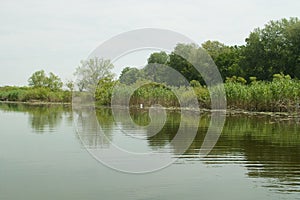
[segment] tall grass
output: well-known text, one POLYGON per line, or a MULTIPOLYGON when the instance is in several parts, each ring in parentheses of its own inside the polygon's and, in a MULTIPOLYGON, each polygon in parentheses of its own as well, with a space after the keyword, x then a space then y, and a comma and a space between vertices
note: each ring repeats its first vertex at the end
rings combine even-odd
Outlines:
MULTIPOLYGON (((224 84, 227 102, 227 107, 231 109, 240 109, 252 111, 291 112, 298 111, 300 100, 300 81, 291 79, 283 76, 275 79, 271 82, 261 81, 254 81, 249 84, 238 82, 227 82, 224 84)), ((138 106, 142 104, 147 107, 156 104, 168 107, 178 107, 182 106, 187 107, 193 106, 193 99, 196 95, 200 108, 210 108, 211 105, 210 94, 207 88, 203 86, 185 87, 169 87, 162 84, 154 83, 147 83, 137 89, 137 83, 127 86, 116 82, 117 86, 114 90, 114 94, 115 104, 127 106, 126 99, 131 93, 129 106, 138 106), (185 104, 180 105, 178 99, 178 95, 184 100, 185 104)), ((111 102, 110 95, 105 94, 106 100, 101 103, 108 106, 111 102)), ((101 93, 98 93, 98 99, 103 99, 101 93)), ((112 91, 112 88, 105 91, 112 91)))
POLYGON ((13 87, 7 86, 5 87, 1 87, 0 90, 0 100, 3 101, 15 101, 28 102, 33 101, 54 102, 70 102, 71 100, 71 92, 67 91, 60 90, 58 91, 52 91, 48 88, 40 87, 41 88, 23 87, 13 87))
POLYGON ((300 80, 284 79, 275 79, 271 82, 255 81, 248 85, 246 85, 239 83, 234 83, 230 82, 225 84, 225 87, 227 98, 228 107, 233 108, 245 109, 252 111, 270 111, 274 112, 276 111, 287 112, 298 111, 300 100, 300 80))
MULTIPOLYGON (((129 85, 125 85, 118 82, 111 81, 105 81, 97 88, 95 96, 98 105, 110 105, 113 94, 115 104, 119 105, 137 107, 142 104, 146 107, 157 104, 167 107, 194 107, 195 101, 192 101, 197 97, 199 108, 211 108, 211 102, 209 90, 204 86, 198 85, 192 85, 195 87, 173 87, 162 84, 150 82, 139 82, 129 85), (178 96, 184 102, 181 106, 178 96), (130 98, 129 104, 125 101, 130 98)), ((278 75, 274 75, 274 79, 270 82, 262 81, 252 81, 249 85, 243 82, 231 81, 227 81, 224 85, 226 93, 227 103, 227 107, 231 109, 240 109, 252 111, 293 112, 300 110, 300 80, 292 79, 288 76, 278 75)), ((71 92, 62 90, 56 91, 52 91, 48 88, 18 87, 8 87, 0 87, 0 101, 16 101, 29 102, 33 101, 54 102, 71 102, 71 92)))
MULTIPOLYGON (((113 95, 114 100, 114 104, 125 106, 138 107, 141 103, 146 107, 157 104, 161 105, 165 107, 192 107, 196 103, 194 100, 198 101, 199 105, 204 108, 208 108, 210 103, 209 94, 207 89, 202 87, 193 88, 184 86, 178 87, 170 87, 163 84, 146 82, 147 83, 136 83, 131 85, 127 85, 118 83, 115 85, 114 90, 112 95, 102 94, 96 92, 96 100, 99 102, 105 102, 104 105, 110 105, 111 101, 111 98, 106 98, 106 101, 103 101, 103 96, 109 97, 113 95), (127 98, 131 99, 128 106, 127 98)), ((112 91, 110 88, 105 91, 112 91)))

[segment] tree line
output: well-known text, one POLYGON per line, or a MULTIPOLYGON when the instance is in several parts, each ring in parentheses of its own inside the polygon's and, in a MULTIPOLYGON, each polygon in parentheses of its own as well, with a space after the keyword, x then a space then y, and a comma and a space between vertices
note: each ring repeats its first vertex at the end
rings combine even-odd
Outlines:
POLYGON ((38 70, 31 75, 28 80, 28 86, 16 87, 18 86, 8 86, 0 87, 0 101, 11 101, 32 102, 36 101, 45 102, 70 102, 72 97, 71 93, 74 88, 74 83, 71 81, 67 81, 64 85, 60 77, 51 72, 48 74, 43 70, 38 70), (62 89, 65 84, 66 89, 62 89))
POLYGON ((73 90, 92 93, 99 105, 109 105, 111 102, 112 90, 117 83, 120 91, 119 103, 122 104, 124 97, 141 82, 147 83, 135 92, 131 99, 132 106, 141 103, 149 106, 156 103, 172 107, 179 106, 175 96, 169 87, 176 91, 189 100, 192 94, 196 94, 200 106, 204 108, 210 108, 210 96, 203 78, 194 66, 204 67, 206 75, 210 76, 211 60, 216 64, 225 83, 228 107, 260 111, 289 111, 298 109, 300 94, 300 41, 300 22, 297 17, 268 22, 263 28, 256 28, 245 40, 245 44, 229 46, 217 41, 206 41, 200 46, 193 44, 178 44, 170 54, 162 51, 153 53, 149 56, 147 64, 143 69, 132 67, 125 67, 116 81, 112 72, 113 64, 108 60, 97 57, 81 61, 74 74, 77 78, 76 82, 69 81, 64 84, 59 77, 52 73, 47 74, 42 70, 33 73, 28 80, 29 87, 0 87, 0 100, 23 101, 29 101, 34 100, 54 102, 70 102, 73 90), (183 78, 179 77, 176 73, 181 74, 183 78))
MULTIPOLYGON (((179 55, 188 54, 192 55, 204 49, 211 57, 221 73, 223 80, 239 80, 242 82, 249 82, 252 80, 262 80, 271 81, 274 74, 287 74, 294 78, 300 79, 300 22, 298 18, 291 18, 287 19, 283 19, 269 22, 262 28, 257 28, 253 30, 245 40, 245 45, 236 45, 230 46, 218 41, 206 41, 199 48, 194 44, 179 44, 175 47, 174 51, 169 54, 165 52, 156 52, 150 55, 148 59, 148 65, 142 70, 132 67, 127 67, 123 70, 119 79, 121 83, 129 84, 134 82, 139 79, 147 78, 151 77, 153 81, 161 81, 158 79, 164 79, 166 75, 162 68, 153 66, 154 63, 162 65, 166 65, 181 73, 188 81, 196 80, 203 84, 203 79, 197 70, 184 58, 179 55)), ((178 81, 174 83, 170 82, 173 85, 180 85, 178 81)))

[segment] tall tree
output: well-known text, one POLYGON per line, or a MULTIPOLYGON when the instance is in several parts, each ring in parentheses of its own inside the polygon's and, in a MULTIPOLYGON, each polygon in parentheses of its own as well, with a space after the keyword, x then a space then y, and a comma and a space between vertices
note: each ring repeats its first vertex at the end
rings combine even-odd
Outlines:
POLYGON ((69 90, 69 91, 73 92, 74 88, 74 82, 71 80, 67 80, 67 83, 66 81, 65 85, 69 90))
POLYGON ((166 67, 168 64, 169 60, 169 56, 166 52, 162 51, 160 52, 155 52, 150 55, 147 61, 148 61, 148 64, 146 65, 142 71, 145 76, 146 79, 152 80, 152 81, 161 83, 163 82, 167 82, 169 81, 165 78, 168 76, 168 72, 166 67))
POLYGON ((126 84, 130 84, 128 85, 135 83, 135 82, 143 77, 142 75, 142 71, 136 68, 133 68, 127 67, 123 69, 119 78, 119 80, 120 82, 126 84))
POLYGON ((30 78, 28 80, 29 86, 36 87, 46 87, 47 85, 47 78, 46 74, 44 70, 40 70, 35 72, 30 76, 30 78))
POLYGON ((111 60, 106 60, 102 58, 95 57, 87 60, 82 60, 80 64, 77 68, 75 73, 74 73, 77 77, 77 85, 80 91, 81 90, 86 90, 94 93, 97 86, 99 81, 104 78, 112 78, 114 74, 110 71, 113 69, 113 64, 109 61, 111 60))
MULTIPOLYGON (((210 64, 209 61, 210 61, 208 56, 206 52, 195 44, 178 44, 170 55, 170 60, 169 62, 170 66, 180 73, 187 80, 186 84, 187 83, 193 80, 199 81, 201 84, 205 84, 204 79, 203 81, 202 74, 196 69, 203 68, 202 72, 207 71, 205 72, 210 73, 210 69, 209 68, 210 64), (205 70, 203 69, 206 68, 205 70)), ((183 81, 182 80, 178 81, 174 80, 178 83, 174 85, 182 85, 183 81)))
POLYGON ((51 72, 49 73, 49 77, 47 77, 47 87, 51 89, 52 91, 56 91, 62 89, 63 83, 59 77, 51 72))
POLYGON ((218 41, 213 41, 209 40, 205 42, 204 42, 201 46, 207 51, 214 61, 218 58, 220 54, 221 54, 225 51, 228 50, 229 47, 222 43, 218 41))
POLYGON ((243 46, 228 46, 220 42, 216 41, 206 41, 206 42, 202 44, 202 46, 208 53, 212 58, 217 66, 224 80, 226 77, 239 76, 243 76, 244 74, 240 66, 241 53, 243 48, 243 46))
POLYGON ((59 90, 62 89, 63 84, 61 80, 58 76, 51 72, 50 71, 49 76, 47 76, 44 70, 42 70, 34 72, 28 80, 29 84, 29 86, 36 87, 43 87, 48 88, 53 91, 59 90))
POLYGON ((251 32, 249 36, 246 40, 246 45, 243 52, 243 56, 242 65, 245 71, 248 76, 256 76, 260 79, 271 80, 273 74, 280 73, 290 74, 295 77, 300 78, 300 52, 299 48, 300 42, 300 21, 296 18, 291 18, 289 19, 283 19, 276 21, 271 21, 265 25, 263 29, 258 28, 251 32))
POLYGON ((148 64, 152 63, 163 64, 167 64, 169 60, 169 57, 167 53, 163 51, 159 52, 152 53, 148 59, 148 64))

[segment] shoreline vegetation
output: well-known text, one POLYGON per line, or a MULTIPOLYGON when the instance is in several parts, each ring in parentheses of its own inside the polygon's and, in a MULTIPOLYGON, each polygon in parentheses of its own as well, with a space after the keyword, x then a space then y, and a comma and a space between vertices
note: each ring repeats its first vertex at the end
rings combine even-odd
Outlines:
MULTIPOLYGON (((59 77, 52 73, 47 74, 42 70, 35 72, 28 80, 28 86, 21 87, 11 86, 0 87, 0 102, 19 102, 31 104, 70 104, 72 100, 72 95, 78 93, 85 95, 93 94, 97 106, 110 106, 112 97, 114 97, 114 105, 137 107, 142 103, 144 108, 148 108, 152 105, 158 104, 169 109, 189 108, 199 106, 200 110, 211 110, 211 95, 203 78, 188 60, 200 66, 210 66, 207 58, 203 53, 203 49, 207 52, 218 68, 223 79, 227 103, 227 109, 236 112, 260 112, 285 113, 289 116, 295 116, 290 113, 299 113, 300 107, 300 24, 299 18, 292 18, 271 21, 262 28, 255 29, 245 40, 246 44, 239 46, 229 46, 217 41, 208 41, 203 43, 201 48, 194 44, 178 44, 170 54, 163 52, 152 53, 148 59, 148 63, 142 70, 135 67, 125 67, 118 79, 114 79, 112 71, 113 65, 109 60, 97 57, 82 61, 74 74, 77 78, 76 82, 70 81, 63 83, 59 77), (183 80, 174 77, 164 65, 175 70, 183 76, 183 80), (184 104, 180 104, 177 97, 178 95, 184 100, 184 104), (130 102, 125 102, 130 95, 130 102), (185 55, 186 59, 180 56, 185 55), (195 97, 198 102, 195 104, 195 97)), ((218 90, 218 85, 212 87, 210 91, 218 90)))
MULTIPOLYGON (((296 120, 298 123, 300 119, 299 114, 299 112, 272 112, 254 111, 250 111, 239 109, 228 109, 224 110, 217 110, 215 111, 220 112, 228 116, 244 116, 242 115, 251 116, 258 116, 265 117, 263 116, 270 117, 273 121, 269 123, 272 123, 280 121, 287 121, 296 120)), ((64 106, 62 107, 67 108, 71 109, 72 105, 70 101, 69 103, 63 102, 42 102, 38 101, 34 102, 29 102, 7 101, 0 101, 0 105, 5 105, 9 107, 12 106, 17 106, 21 105, 26 106, 32 106, 36 107, 43 106, 51 107, 56 106, 64 106)), ((181 109, 185 111, 191 112, 195 112, 195 110, 188 108, 173 107, 161 108, 158 107, 158 109, 164 109, 168 111, 169 112, 177 112, 181 110, 181 109)), ((129 106, 130 112, 140 111, 141 112, 148 112, 149 108, 151 107, 146 107, 140 108, 137 106, 131 106, 130 108, 129 106)), ((198 110, 202 114, 208 114, 212 112, 212 110, 203 108, 198 110)), ((96 110, 101 110, 107 108, 112 108, 109 106, 102 105, 98 106, 97 105, 95 106, 96 110)), ((128 108, 129 107, 124 106, 117 106, 120 110, 128 108)))
MULTIPOLYGON (((298 113, 300 109, 299 105, 300 101, 300 81, 293 79, 287 75, 276 74, 272 81, 254 81, 249 84, 246 84, 235 81, 228 81, 224 83, 227 102, 227 108, 230 110, 239 110, 255 112, 277 112, 298 113)), ((138 108, 141 103, 146 108, 152 105, 159 104, 167 108, 176 110, 183 107, 188 109, 196 105, 191 104, 193 98, 195 93, 197 98, 200 110, 210 110, 210 95, 208 89, 204 86, 196 84, 191 87, 182 86, 178 87, 168 87, 162 84, 144 81, 143 86, 134 91, 135 84, 129 85, 123 84, 116 81, 110 81, 105 83, 101 83, 101 87, 95 91, 95 102, 97 106, 110 106, 114 87, 116 91, 114 91, 118 96, 114 98, 118 100, 115 105, 126 106, 126 97, 132 93, 129 106, 138 108), (174 91, 181 96, 185 100, 186 104, 180 106, 174 91)), ((0 89, 0 102, 11 102, 33 104, 71 104, 72 96, 72 91, 62 90, 52 91, 46 88, 14 87, 5 87, 0 89)), ((138 86, 142 83, 136 83, 138 86)), ((88 93, 84 91, 80 93, 88 93)))

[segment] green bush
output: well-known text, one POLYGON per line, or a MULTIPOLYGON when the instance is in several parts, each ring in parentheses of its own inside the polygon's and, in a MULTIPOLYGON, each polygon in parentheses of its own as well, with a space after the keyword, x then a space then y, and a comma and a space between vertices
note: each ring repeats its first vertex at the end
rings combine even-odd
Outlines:
POLYGON ((0 100, 5 101, 20 101, 24 102, 33 101, 54 102, 70 102, 71 100, 71 92, 67 91, 61 91, 63 90, 57 91, 52 91, 48 88, 44 87, 37 88, 29 87, 4 87, 0 88, 0 100))
MULTIPOLYGON (((286 112, 297 111, 300 98, 300 80, 291 79, 290 76, 281 74, 275 75, 272 82, 262 81, 257 81, 255 77, 251 79, 251 83, 247 84, 241 77, 233 77, 227 80, 224 86, 226 94, 228 108, 249 110, 250 111, 281 111, 286 112)), ((142 103, 147 107, 156 104, 168 107, 178 107, 182 106, 187 107, 194 106, 193 101, 194 95, 196 95, 200 108, 210 108, 211 100, 211 95, 206 87, 199 86, 196 82, 191 82, 194 87, 169 87, 165 85, 157 83, 144 82, 144 83, 139 82, 128 86, 123 84, 117 83, 114 95, 118 95, 114 98, 116 104, 126 106, 126 98, 130 95, 130 106, 137 106, 142 103), (186 103, 180 105, 177 97, 180 97, 186 103)), ((108 85, 98 90, 97 97, 99 104, 106 105, 111 102, 110 101, 112 90, 112 85, 108 85)), ((213 92, 217 87, 212 89, 212 94, 213 92)))
POLYGON ((237 108, 256 111, 295 111, 299 102, 300 92, 300 84, 299 80, 292 80, 289 76, 277 74, 272 77, 274 77, 272 82, 260 81, 252 81, 251 84, 247 85, 231 82, 226 82, 225 86, 228 106, 232 108, 237 108))
POLYGON ((98 86, 96 89, 95 94, 95 98, 98 104, 103 105, 110 105, 111 103, 112 92, 115 84, 117 83, 110 78, 104 78, 99 81, 98 86))

